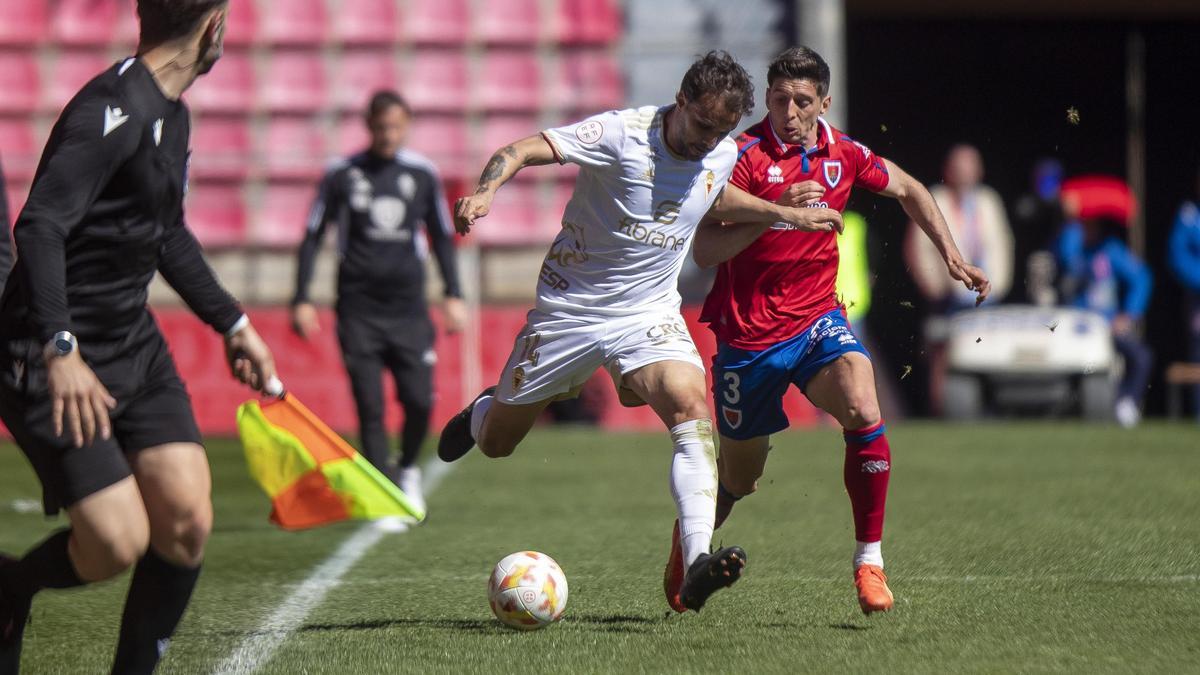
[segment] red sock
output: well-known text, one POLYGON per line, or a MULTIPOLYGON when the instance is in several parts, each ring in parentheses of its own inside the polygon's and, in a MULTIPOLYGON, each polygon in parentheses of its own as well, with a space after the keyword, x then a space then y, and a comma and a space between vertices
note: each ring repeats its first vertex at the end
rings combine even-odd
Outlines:
POLYGON ((846 455, 844 467, 844 482, 851 501, 854 520, 856 541, 865 542, 881 541, 888 484, 890 473, 890 448, 886 437, 884 424, 881 422, 860 430, 844 430, 846 445, 846 455))

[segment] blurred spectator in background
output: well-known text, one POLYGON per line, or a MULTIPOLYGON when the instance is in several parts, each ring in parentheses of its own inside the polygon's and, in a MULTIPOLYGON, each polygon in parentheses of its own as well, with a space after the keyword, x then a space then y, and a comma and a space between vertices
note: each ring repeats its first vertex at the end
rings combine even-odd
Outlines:
POLYGON ((296 289, 292 305, 293 331, 306 338, 320 330, 317 311, 307 296, 317 253, 330 221, 338 228, 337 333, 357 408, 363 454, 424 509, 420 469, 416 463, 427 433, 433 404, 434 330, 425 298, 425 260, 431 247, 443 276, 445 325, 451 333, 460 330, 467 319, 458 275, 452 225, 437 170, 428 159, 403 147, 411 110, 397 92, 380 91, 371 98, 364 119, 371 137, 370 147, 337 163, 322 179, 298 256, 296 289), (384 423, 383 368, 391 371, 404 415, 398 471, 388 468, 389 443, 384 423))
POLYGON ((1140 409, 1152 366, 1153 354, 1141 338, 1138 329, 1150 299, 1152 276, 1148 266, 1132 252, 1125 241, 1125 233, 1134 209, 1132 196, 1126 185, 1119 179, 1097 176, 1072 179, 1063 185, 1063 204, 1067 221, 1054 247, 1063 279, 1064 303, 1098 312, 1110 320, 1115 347, 1125 360, 1124 371, 1114 413, 1119 424, 1128 429, 1140 421, 1140 409))
POLYGON ((1014 264, 1017 278, 1008 297, 1009 302, 1041 304, 1052 304, 1053 294, 1043 300, 1048 292, 1052 294, 1054 271, 1044 269, 1047 262, 1053 263, 1053 259, 1046 250, 1063 225, 1063 215, 1060 195, 1063 173, 1061 162, 1052 158, 1044 158, 1035 163, 1031 178, 1031 190, 1018 199, 1013 210, 1014 248, 1014 264))
MULTIPOLYGON (((995 190, 981 183, 984 171, 980 152, 970 144, 960 144, 951 148, 945 161, 943 184, 932 186, 930 191, 946 220, 954 239, 967 262, 983 269, 992 284, 991 299, 1003 300, 1012 286, 1013 268, 1013 234, 1001 199, 995 190)), ((975 306, 976 295, 950 276, 939 252, 916 224, 910 221, 905 244, 905 259, 916 285, 928 303, 929 311, 925 326, 926 353, 928 357, 931 413, 939 414, 941 410, 941 391, 946 368, 945 347, 949 329, 948 317, 954 312, 975 306)))
MULTIPOLYGON (((1170 268, 1184 290, 1184 320, 1187 327, 1188 343, 1188 359, 1193 363, 1200 363, 1200 205, 1200 170, 1197 171, 1196 199, 1183 203, 1175 220, 1168 245, 1168 256, 1170 268)), ((1192 404, 1194 414, 1200 419, 1200 386, 1193 387, 1192 404)))
POLYGON ((0 292, 4 290, 5 283, 13 263, 12 244, 10 236, 11 221, 10 220, 7 199, 6 186, 2 167, 0 167, 0 292))

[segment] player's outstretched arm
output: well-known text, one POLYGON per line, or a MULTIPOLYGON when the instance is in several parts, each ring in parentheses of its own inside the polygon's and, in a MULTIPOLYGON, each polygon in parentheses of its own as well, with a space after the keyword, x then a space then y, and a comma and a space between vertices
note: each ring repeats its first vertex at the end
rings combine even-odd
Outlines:
MULTIPOLYGON (((699 226, 693 248, 693 260, 702 268, 712 267, 732 258, 744 250, 771 226, 773 222, 749 223, 724 223, 707 216, 699 226)), ((815 181, 806 181, 789 186, 776 201, 776 205, 798 207, 807 205, 820 198, 826 189, 815 181)))
POLYGON ((713 267, 732 258, 749 246, 770 227, 770 223, 725 223, 705 216, 698 227, 692 251, 694 261, 700 267, 705 269, 713 267))
POLYGON ((725 188, 709 210, 707 216, 724 222, 745 223, 772 223, 779 222, 788 223, 797 229, 804 231, 835 231, 840 233, 843 227, 840 213, 832 209, 807 207, 772 203, 756 197, 729 183, 725 188))
POLYGON ((556 161, 553 150, 542 134, 530 136, 505 146, 494 153, 482 172, 474 194, 456 200, 454 211, 455 228, 460 235, 467 235, 476 219, 486 216, 498 188, 514 176, 518 171, 526 166, 546 165, 556 161))
POLYGON ((922 184, 894 163, 884 159, 889 177, 888 185, 880 194, 897 199, 906 213, 923 231, 940 253, 951 276, 962 283, 969 289, 978 292, 976 304, 982 303, 990 293, 991 285, 983 270, 966 262, 954 241, 944 217, 932 196, 922 184))

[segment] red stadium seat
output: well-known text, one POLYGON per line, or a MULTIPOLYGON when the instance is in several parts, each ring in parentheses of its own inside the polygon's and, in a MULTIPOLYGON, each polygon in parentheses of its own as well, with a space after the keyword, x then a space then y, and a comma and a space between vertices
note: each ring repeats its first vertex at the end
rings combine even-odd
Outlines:
POLYGON ((256 7, 254 2, 247 0, 237 0, 230 2, 226 21, 224 41, 228 46, 246 46, 253 43, 257 36, 258 24, 256 7))
POLYGON ((606 45, 615 43, 621 34, 622 26, 622 18, 616 0, 563 0, 557 3, 558 13, 554 22, 553 33, 556 41, 565 44, 583 44, 606 45))
POLYGON ((254 99, 255 75, 253 65, 245 52, 227 52, 215 66, 211 72, 198 80, 185 96, 185 100, 198 112, 242 113, 252 110, 254 99))
POLYGON ((561 72, 566 95, 564 100, 571 101, 575 109, 582 111, 588 115, 621 107, 625 97, 623 75, 616 58, 606 50, 587 50, 570 54, 563 58, 563 68, 561 72))
POLYGON ((265 80, 261 83, 260 104, 271 112, 311 112, 322 108, 326 102, 324 67, 322 55, 307 51, 274 51, 272 55, 265 80))
POLYGON ((489 44, 526 45, 537 43, 542 35, 542 25, 540 13, 540 2, 536 0, 489 0, 485 11, 474 12, 473 36, 477 39, 489 44))
POLYGON ((327 29, 327 21, 324 0, 286 0, 286 11, 277 6, 259 17, 259 35, 266 42, 273 45, 290 45, 297 46, 318 45, 325 41, 327 29))
POLYGON ((47 34, 47 2, 9 0, 0 3, 0 46, 21 45, 35 45, 45 41, 47 34))
POLYGON ((408 70, 409 75, 406 87, 406 97, 416 111, 458 112, 467 108, 467 90, 468 74, 466 60, 462 53, 455 51, 417 51, 408 70))
POLYGON ((370 136, 361 115, 346 115, 339 120, 336 135, 335 151, 338 156, 347 156, 367 149, 370 144, 370 136))
POLYGON ((260 164, 265 166, 268 176, 273 179, 290 179, 311 182, 316 180, 322 175, 327 158, 325 147, 325 136, 323 131, 311 118, 272 118, 269 123, 261 156, 260 164))
POLYGON ((120 0, 59 0, 52 22, 51 39, 65 46, 100 46, 110 44, 115 36, 120 12, 131 11, 131 6, 120 0))
POLYGON ((403 33, 406 41, 421 44, 434 44, 457 45, 467 42, 467 30, 470 15, 468 0, 411 0, 403 22, 403 33))
POLYGON ((494 51, 488 53, 483 61, 483 73, 479 90, 480 101, 485 110, 502 112, 515 111, 533 111, 539 109, 541 102, 540 79, 540 69, 536 53, 529 51, 494 51))
MULTIPOLYGON (((477 168, 482 168, 493 153, 507 144, 543 131, 537 115, 490 115, 483 119, 482 131, 479 135, 479 142, 473 147, 471 162, 477 168)), ((524 171, 518 174, 517 179, 533 179, 537 177, 537 172, 524 171)))
POLYGON ((37 109, 40 93, 40 80, 37 62, 32 54, 20 52, 0 52, 0 113, 27 113, 37 109))
POLYGON ((51 73, 53 78, 45 89, 42 104, 48 110, 59 111, 73 98, 84 85, 115 63, 106 53, 94 51, 65 51, 59 53, 51 73))
POLYGON ((5 190, 8 202, 9 214, 10 222, 7 224, 11 227, 15 222, 27 198, 30 187, 29 181, 7 180, 5 190))
POLYGON ((240 118, 216 118, 200 118, 193 126, 191 142, 192 149, 191 162, 189 171, 192 178, 199 180, 211 179, 232 180, 241 180, 247 176, 251 157, 250 137, 244 120, 240 118))
POLYGON ((468 149, 466 120, 458 116, 442 116, 418 116, 411 122, 405 146, 429 158, 435 165, 442 177, 461 178, 468 169, 468 149))
POLYGON ((291 248, 299 245, 305 234, 308 216, 315 193, 315 185, 290 183, 291 184, 272 184, 268 186, 256 218, 253 236, 253 243, 266 246, 291 248))
POLYGON ((372 93, 382 89, 400 89, 397 69, 393 53, 390 49, 363 51, 347 51, 342 54, 333 80, 334 84, 333 101, 337 108, 342 111, 363 112, 372 93))
POLYGON ((497 192, 488 216, 472 232, 481 244, 504 245, 520 245, 548 241, 539 226, 539 206, 537 202, 538 191, 536 185, 522 182, 511 182, 497 192))
POLYGON ((6 179, 23 182, 32 178, 39 158, 40 144, 35 140, 36 136, 32 121, 19 118, 0 118, 0 159, 6 179))
POLYGON ((241 185, 213 184, 197 184, 193 183, 187 196, 185 207, 186 223, 204 247, 226 247, 244 244, 246 237, 246 217, 241 185))
POLYGON ((334 37, 336 41, 347 44, 360 45, 391 45, 396 41, 398 24, 395 1, 391 0, 341 0, 334 22, 334 37))

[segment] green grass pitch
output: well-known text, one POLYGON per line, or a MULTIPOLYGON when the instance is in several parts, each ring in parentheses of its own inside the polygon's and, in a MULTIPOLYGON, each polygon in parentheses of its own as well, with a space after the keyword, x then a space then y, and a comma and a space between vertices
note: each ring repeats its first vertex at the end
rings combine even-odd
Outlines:
MULTIPOLYGON (((898 604, 890 614, 863 617, 856 606, 850 572, 852 524, 841 481, 842 450, 839 433, 830 428, 779 435, 758 494, 741 502, 716 540, 745 546, 749 559, 746 575, 733 589, 716 594, 702 614, 669 615, 660 586, 673 512, 666 479, 670 450, 665 434, 614 434, 593 430, 537 429, 511 459, 492 462, 474 453, 460 463, 430 498, 431 517, 423 527, 382 538, 290 635, 271 638, 278 648, 262 673, 525 672, 1130 672, 1200 671, 1200 428, 1150 424, 1132 432, 1070 423, 952 426, 912 423, 892 427, 893 472, 883 552, 898 604), (545 551, 562 563, 571 586, 564 621, 534 634, 507 630, 491 617, 485 597, 488 572, 501 556, 524 548, 545 551)), ((361 524, 351 523, 303 533, 280 532, 266 522, 268 503, 249 480, 236 442, 210 442, 217 516, 203 577, 160 673, 208 673, 239 646, 361 524)), ((25 673, 107 673, 127 577, 81 591, 43 593, 37 600, 25 647, 25 673)), ((13 447, 0 445, 0 551, 19 553, 55 526, 19 507, 40 494, 28 465, 13 447)))

